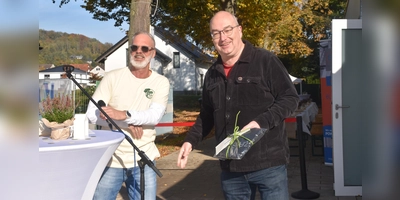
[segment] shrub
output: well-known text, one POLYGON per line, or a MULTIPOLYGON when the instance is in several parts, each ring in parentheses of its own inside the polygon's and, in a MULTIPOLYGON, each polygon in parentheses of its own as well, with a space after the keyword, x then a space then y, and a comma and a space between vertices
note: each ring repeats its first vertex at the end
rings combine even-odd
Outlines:
POLYGON ((53 98, 48 97, 41 102, 39 104, 39 111, 42 117, 42 118, 46 118, 49 122, 53 122, 62 123, 65 121, 74 117, 74 111, 75 107, 73 103, 71 95, 58 95, 53 98))

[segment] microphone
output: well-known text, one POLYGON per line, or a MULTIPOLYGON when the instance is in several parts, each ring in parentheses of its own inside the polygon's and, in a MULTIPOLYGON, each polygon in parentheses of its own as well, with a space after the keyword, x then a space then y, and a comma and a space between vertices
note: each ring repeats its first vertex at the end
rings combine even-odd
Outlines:
MULTIPOLYGON (((100 107, 105 107, 106 105, 104 101, 102 100, 100 100, 99 99, 98 104, 100 107)), ((112 125, 108 120, 107 118, 106 121, 107 122, 110 129, 111 131, 113 126, 112 125)))
POLYGON ((101 107, 105 107, 106 105, 104 101, 103 100, 99 100, 98 103, 99 106, 101 107))

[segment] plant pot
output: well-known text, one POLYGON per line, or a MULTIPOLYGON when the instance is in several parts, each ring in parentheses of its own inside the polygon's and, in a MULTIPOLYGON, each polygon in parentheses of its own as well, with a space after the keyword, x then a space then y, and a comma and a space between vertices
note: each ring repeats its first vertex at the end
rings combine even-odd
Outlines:
POLYGON ((71 128, 70 128, 73 124, 73 119, 71 119, 67 120, 62 123, 53 122, 49 122, 47 119, 43 118, 41 119, 45 126, 51 129, 50 138, 54 140, 61 140, 68 139, 71 135, 71 128))
POLYGON ((63 127, 61 128, 52 128, 51 131, 50 138, 54 140, 64 140, 69 138, 71 134, 70 131, 71 133, 70 127, 63 127))

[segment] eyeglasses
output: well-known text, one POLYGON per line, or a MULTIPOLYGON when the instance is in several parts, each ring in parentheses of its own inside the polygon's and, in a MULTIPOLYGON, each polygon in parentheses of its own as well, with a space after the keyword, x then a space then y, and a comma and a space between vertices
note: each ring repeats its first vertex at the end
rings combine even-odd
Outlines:
POLYGON ((146 46, 143 46, 131 45, 130 48, 132 52, 135 52, 140 48, 143 53, 146 53, 150 51, 154 50, 154 48, 146 46))
POLYGON ((229 36, 232 35, 233 29, 241 25, 237 25, 233 27, 231 26, 225 27, 222 31, 214 30, 211 32, 211 37, 214 39, 219 39, 221 37, 221 33, 224 33, 225 36, 229 36))

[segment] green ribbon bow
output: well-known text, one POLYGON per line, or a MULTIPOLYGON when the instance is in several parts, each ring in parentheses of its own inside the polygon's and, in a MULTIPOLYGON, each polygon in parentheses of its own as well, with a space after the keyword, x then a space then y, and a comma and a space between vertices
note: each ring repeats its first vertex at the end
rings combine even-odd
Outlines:
POLYGON ((251 143, 252 146, 253 144, 253 142, 249 139, 241 135, 239 135, 239 126, 237 126, 238 115, 240 114, 240 111, 239 111, 236 116, 235 122, 235 126, 233 134, 232 134, 228 137, 231 137, 231 140, 228 146, 226 153, 226 158, 228 158, 228 154, 232 145, 236 142, 238 145, 239 148, 240 146, 239 136, 240 137, 241 137, 245 139, 251 143))

